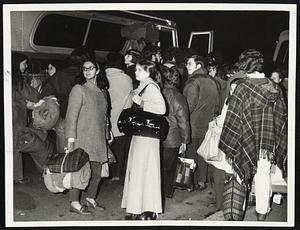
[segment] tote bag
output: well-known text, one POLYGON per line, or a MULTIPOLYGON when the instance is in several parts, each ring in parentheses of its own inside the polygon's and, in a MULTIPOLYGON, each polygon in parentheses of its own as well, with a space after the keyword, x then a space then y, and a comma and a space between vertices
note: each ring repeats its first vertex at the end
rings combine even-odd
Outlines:
POLYGON ((204 158, 204 160, 209 161, 221 161, 222 159, 222 154, 218 151, 220 151, 218 147, 219 141, 220 140, 221 128, 217 126, 215 121, 214 119, 211 123, 210 121, 209 127, 206 133, 205 137, 203 141, 199 147, 197 151, 198 154, 204 158))
POLYGON ((176 168, 176 172, 175 174, 173 187, 183 189, 192 189, 193 185, 193 179, 194 171, 196 167, 196 164, 194 160, 192 159, 181 157, 179 157, 178 160, 176 168))
POLYGON ((239 221, 243 220, 245 212, 246 200, 246 195, 247 191, 246 187, 243 183, 241 184, 238 182, 236 176, 233 176, 226 182, 225 183, 223 195, 223 211, 224 219, 230 221, 239 221))

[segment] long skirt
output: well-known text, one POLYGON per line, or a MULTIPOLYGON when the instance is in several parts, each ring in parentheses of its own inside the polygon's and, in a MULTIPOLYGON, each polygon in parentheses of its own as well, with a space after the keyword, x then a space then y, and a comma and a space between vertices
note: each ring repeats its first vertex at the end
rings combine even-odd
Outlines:
POLYGON ((124 184, 123 196, 121 206, 122 208, 126 208, 127 213, 136 214, 140 214, 147 211, 158 213, 162 213, 161 185, 160 160, 160 151, 159 147, 160 143, 160 139, 149 138, 147 137, 133 136, 131 141, 124 184))

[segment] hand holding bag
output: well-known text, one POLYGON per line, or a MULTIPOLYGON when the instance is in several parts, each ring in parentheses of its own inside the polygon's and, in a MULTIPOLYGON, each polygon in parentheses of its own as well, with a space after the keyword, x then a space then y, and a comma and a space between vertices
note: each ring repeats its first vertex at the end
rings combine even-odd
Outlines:
POLYGON ((221 161, 222 159, 222 155, 218 147, 219 142, 222 129, 221 127, 217 126, 216 121, 214 120, 209 123, 209 127, 207 131, 204 139, 197 151, 198 154, 204 158, 204 160, 209 161, 221 161))

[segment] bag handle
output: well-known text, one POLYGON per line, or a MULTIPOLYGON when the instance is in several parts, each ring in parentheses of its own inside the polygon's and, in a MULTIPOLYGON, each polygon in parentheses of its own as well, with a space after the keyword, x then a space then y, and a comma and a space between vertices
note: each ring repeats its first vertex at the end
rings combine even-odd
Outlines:
MULTIPOLYGON (((141 96, 145 90, 148 86, 148 85, 153 84, 155 84, 151 82, 147 84, 138 94, 138 96, 141 96)), ((133 102, 133 107, 136 108, 140 108, 140 105, 137 104, 133 102)))
POLYGON ((61 168, 61 173, 63 173, 63 169, 64 163, 68 154, 69 154, 69 152, 68 148, 66 148, 64 149, 66 154, 65 155, 62 161, 61 168))
POLYGON ((150 84, 152 84, 156 85, 152 82, 149 83, 140 91, 138 95, 141 96, 142 94, 145 90, 150 84))

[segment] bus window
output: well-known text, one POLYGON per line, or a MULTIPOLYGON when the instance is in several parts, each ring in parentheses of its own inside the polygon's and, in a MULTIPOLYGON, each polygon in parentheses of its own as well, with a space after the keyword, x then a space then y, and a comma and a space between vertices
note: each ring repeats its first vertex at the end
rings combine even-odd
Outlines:
POLYGON ((73 17, 69 16, 54 14, 50 14, 45 16, 39 24, 35 33, 33 41, 35 45, 40 46, 64 47, 69 48, 74 48, 82 45, 86 31, 88 23, 87 19, 73 17))
POLYGON ((201 31, 199 32, 191 32, 189 41, 188 48, 192 48, 194 49, 200 54, 204 56, 209 53, 213 51, 213 36, 214 32, 212 31, 201 31))
POLYGON ((93 20, 89 31, 87 40, 86 44, 96 50, 107 51, 120 51, 124 45, 126 40, 126 39, 121 36, 121 32, 120 32, 123 25, 122 25, 111 23, 101 21, 97 21, 93 20))
POLYGON ((163 30, 159 30, 159 40, 161 49, 164 50, 168 48, 169 47, 173 47, 173 40, 172 33, 171 31, 163 30))

